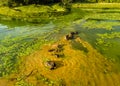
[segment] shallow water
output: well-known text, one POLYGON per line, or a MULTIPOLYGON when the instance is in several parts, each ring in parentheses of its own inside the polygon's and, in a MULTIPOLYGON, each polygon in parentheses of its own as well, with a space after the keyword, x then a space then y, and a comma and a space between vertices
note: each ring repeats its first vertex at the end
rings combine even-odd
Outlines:
MULTIPOLYGON (((117 61, 120 65, 120 55, 119 51, 120 47, 120 38, 115 38, 117 37, 110 39, 106 38, 105 41, 105 42, 106 43, 101 45, 97 44, 97 39, 102 39, 96 34, 103 34, 107 33, 111 34, 113 32, 120 32, 120 26, 113 26, 113 28, 114 29, 110 30, 99 28, 95 28, 91 29, 83 27, 82 26, 85 22, 89 22, 91 20, 83 20, 82 22, 78 23, 72 23, 71 26, 67 26, 62 28, 57 26, 51 22, 47 24, 43 24, 39 25, 40 24, 34 24, 23 22, 18 22, 14 21, 8 22, 7 21, 1 22, 0 27, 0 56, 1 60, 0 61, 1 69, 5 71, 10 72, 6 69, 6 64, 2 64, 6 62, 6 60, 14 63, 11 59, 14 59, 14 61, 17 62, 15 59, 17 59, 20 56, 22 56, 30 54, 35 48, 33 47, 37 47, 38 50, 39 49, 41 45, 46 43, 46 41, 50 42, 51 41, 55 41, 67 34, 71 31, 78 31, 79 33, 79 37, 88 42, 96 49, 102 54, 106 57, 112 59, 110 60, 117 61), (108 44, 107 46, 105 45, 108 44)), ((98 21, 96 20, 97 24, 98 23, 105 22, 104 20, 100 20, 98 21)), ((120 21, 105 21, 108 22, 116 22, 118 23, 120 21)), ((80 50, 84 48, 82 47, 80 47, 80 50)), ((1 72, 0 75, 1 76, 2 76, 1 72)), ((86 50, 85 47, 84 50, 86 50)), ((76 47, 79 45, 75 46, 76 47)), ((12 65, 14 65, 13 63, 12 65)), ((74 43, 73 44, 74 46, 74 43)))
POLYGON ((1 32, 0 36, 1 40, 3 38, 4 40, 4 37, 8 36, 6 35, 11 35, 13 37, 24 36, 28 37, 26 36, 37 35, 41 35, 45 33, 47 33, 51 31, 52 31, 55 26, 51 23, 45 25, 44 26, 31 24, 25 24, 20 26, 19 24, 13 25, 15 26, 10 25, 0 24, 0 34, 1 32))
MULTIPOLYGON (((74 28, 81 33, 78 35, 83 39, 87 41, 88 42, 102 54, 106 57, 111 59, 114 60, 116 60, 119 64, 120 62, 120 49, 119 51, 120 47, 120 37, 106 38, 104 38, 104 42, 105 41, 103 44, 99 45, 97 43, 97 39, 103 39, 96 34, 99 34, 103 35, 106 34, 111 34, 112 36, 112 33, 118 33, 118 35, 120 31, 120 27, 119 25, 113 26, 112 25, 112 30, 104 29, 104 25, 102 29, 101 27, 99 28, 90 28, 89 30, 89 27, 83 27, 83 26, 79 24, 75 24, 77 25, 74 25, 74 28)), ((108 23, 111 22, 116 23, 114 22, 119 23, 119 21, 115 20, 96 20, 95 24, 96 23, 99 24, 105 22, 105 23, 108 22, 108 23)), ((90 22, 91 20, 88 19, 86 22, 90 22)))
MULTIPOLYGON (((47 24, 43 25, 34 24, 23 22, 19 22, 13 21, 9 22, 5 21, 7 22, 3 21, 5 22, 1 22, 0 27, 0 70, 1 68, 0 72, 0 76, 4 75, 5 74, 8 73, 8 75, 10 71, 12 71, 15 66, 13 65, 15 64, 19 61, 16 60, 20 60, 18 58, 25 55, 28 55, 34 51, 34 50, 39 49, 40 49, 41 45, 47 42, 45 39, 56 30, 55 25, 51 22, 47 24), (4 74, 2 73, 4 72, 4 74)), ((52 41, 51 39, 50 41, 52 41)))

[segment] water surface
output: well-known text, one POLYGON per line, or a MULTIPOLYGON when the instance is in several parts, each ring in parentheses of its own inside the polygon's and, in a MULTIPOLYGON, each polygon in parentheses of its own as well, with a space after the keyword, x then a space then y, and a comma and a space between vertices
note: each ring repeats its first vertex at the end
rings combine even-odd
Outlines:
MULTIPOLYGON (((52 22, 50 22, 46 24, 33 24, 24 22, 14 21, 8 22, 6 21, 0 22, 0 59, 1 57, 0 64, 1 62, 0 67, 1 71, 0 72, 0 76, 2 76, 2 69, 5 73, 9 73, 9 70, 8 72, 7 68, 12 70, 14 64, 17 63, 17 59, 22 56, 27 55, 28 55, 37 49, 40 49, 41 45, 45 44, 50 42, 59 40, 60 38, 72 31, 78 31, 79 33, 79 37, 88 42, 96 49, 107 58, 109 58, 114 61, 117 61, 119 65, 120 63, 120 55, 119 51, 120 47, 120 37, 116 37, 110 38, 112 39, 106 38, 102 39, 98 34, 111 34, 115 32, 119 33, 120 31, 120 26, 111 26, 114 28, 111 30, 101 28, 97 28, 89 29, 89 27, 83 27, 83 23, 84 25, 87 21, 88 22, 92 20, 82 20, 82 22, 78 23, 71 23, 71 25, 70 26, 62 27, 62 28, 56 25, 52 22), (98 44, 98 39, 103 40, 104 40, 104 43, 100 44, 98 44), (11 66, 8 66, 9 65, 11 66)), ((119 21, 114 21, 116 20, 110 21, 100 20, 96 20, 96 22, 97 24, 105 22, 115 22, 119 23, 119 21)))

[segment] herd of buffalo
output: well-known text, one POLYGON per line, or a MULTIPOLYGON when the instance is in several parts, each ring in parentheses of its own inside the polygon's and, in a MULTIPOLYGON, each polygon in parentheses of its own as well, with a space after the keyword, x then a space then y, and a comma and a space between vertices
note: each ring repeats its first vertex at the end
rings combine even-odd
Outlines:
MULTIPOLYGON (((54 56, 58 58, 63 57, 64 57, 64 53, 62 52, 63 50, 63 46, 65 45, 61 44, 55 44, 57 45, 53 45, 53 47, 47 51, 49 52, 54 56)), ((57 65, 55 61, 49 60, 50 61, 46 61, 44 65, 49 69, 52 70, 57 68, 57 65)), ((76 31, 72 32, 68 33, 70 34, 65 35, 65 40, 71 40, 76 38, 78 34, 78 32, 76 31)))

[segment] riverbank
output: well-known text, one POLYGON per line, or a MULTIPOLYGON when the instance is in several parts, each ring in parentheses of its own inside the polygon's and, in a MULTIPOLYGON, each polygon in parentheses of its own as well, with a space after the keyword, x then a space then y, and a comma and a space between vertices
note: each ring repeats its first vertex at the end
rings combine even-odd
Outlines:
POLYGON ((48 20, 54 17, 60 16, 65 14, 67 13, 65 8, 62 7, 57 4, 56 4, 51 6, 43 5, 32 5, 22 6, 10 8, 5 6, 1 6, 0 9, 0 19, 3 20, 15 20, 24 21, 33 22, 37 23, 38 22, 42 22, 40 21, 45 22, 41 20, 46 20, 46 19, 48 20))
POLYGON ((71 6, 73 7, 86 8, 97 8, 101 9, 99 8, 107 9, 108 8, 109 9, 114 8, 112 9, 116 8, 120 8, 120 3, 75 3, 71 6))
MULTIPOLYGON (((54 4, 50 6, 48 5, 34 5, 34 4, 32 5, 22 6, 10 8, 6 6, 0 6, 0 20, 4 20, 13 21, 11 20, 25 21, 35 23, 47 23, 51 21, 52 20, 56 20, 56 18, 58 22, 58 19, 61 23, 61 19, 63 21, 68 21, 66 22, 73 20, 71 21, 82 18, 86 18, 89 14, 94 13, 96 15, 97 15, 96 12, 97 10, 100 11, 102 12, 102 10, 111 9, 115 9, 115 12, 119 12, 119 8, 120 8, 119 6, 120 4, 118 3, 94 3, 90 4, 82 3, 73 3, 72 6, 71 11, 69 14, 64 7, 60 6, 58 5, 60 4, 54 4), (64 19, 66 15, 69 15, 69 18, 68 19, 64 19), (92 13, 92 9, 95 9, 97 9, 95 10, 92 13), (117 8, 118 10, 116 10, 117 8)), ((103 17, 105 16, 102 17, 104 18, 107 16, 103 17)), ((98 17, 100 16, 99 14, 98 17)), ((95 15, 94 17, 96 17, 95 15)))

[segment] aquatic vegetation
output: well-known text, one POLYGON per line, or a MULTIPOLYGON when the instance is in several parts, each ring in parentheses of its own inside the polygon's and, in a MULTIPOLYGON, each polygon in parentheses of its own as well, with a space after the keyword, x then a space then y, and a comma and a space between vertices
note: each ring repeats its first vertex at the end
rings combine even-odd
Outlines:
POLYGON ((106 46, 111 44, 109 43, 107 43, 107 45, 106 44, 105 42, 107 42, 107 40, 110 41, 107 39, 111 39, 120 38, 120 32, 111 32, 113 33, 108 33, 100 34, 96 34, 100 37, 97 39, 97 44, 101 44, 106 46))
MULTIPOLYGON (((20 57, 22 57, 30 54, 36 50, 40 50, 42 45, 45 44, 54 42, 56 40, 50 39, 48 39, 49 36, 55 32, 53 31, 57 31, 55 30, 53 30, 49 32, 49 35, 48 32, 42 33, 44 34, 40 36, 38 35, 33 35, 33 33, 31 37, 29 34, 27 35, 22 36, 18 35, 21 37, 15 37, 11 35, 5 36, 5 38, 3 38, 0 42, 0 58, 1 56, 0 64, 1 62, 0 67, 0 77, 5 76, 3 75, 7 75, 13 72, 16 72, 17 71, 20 60, 19 56, 20 57)), ((21 32, 20 34, 22 34, 21 32)))
MULTIPOLYGON (((30 22, 34 24, 26 23, 29 25, 24 27, 25 23, 15 28, 11 28, 7 27, 8 30, 4 30, 3 33, 9 32, 10 35, 2 34, 6 36, 3 36, 0 34, 1 37, 0 40, 0 77, 6 76, 9 77, 9 75, 17 73, 18 75, 12 82, 17 86, 35 86, 39 84, 42 86, 46 85, 49 86, 64 86, 68 85, 69 86, 80 85, 86 86, 91 85, 103 85, 103 83, 110 85, 116 83, 116 86, 120 84, 119 79, 118 70, 116 74, 113 64, 115 64, 116 69, 120 68, 114 63, 117 63, 116 58, 118 59, 120 55, 119 54, 119 46, 120 44, 118 39, 120 38, 120 31, 117 32, 115 26, 120 26, 119 19, 119 13, 109 13, 113 11, 113 7, 107 10, 107 6, 108 7, 112 5, 105 5, 98 7, 101 5, 91 5, 89 9, 87 4, 80 8, 77 8, 73 3, 73 7, 70 14, 64 15, 65 14, 60 12, 65 10, 57 5, 55 5, 50 7, 46 6, 40 6, 36 7, 33 5, 30 6, 16 7, 13 10, 6 7, 2 8, 1 6, 0 9, 1 17, 5 14, 7 15, 7 12, 10 11, 9 18, 12 18, 15 22, 17 17, 30 22), (57 67, 53 70, 48 70, 43 63, 48 61, 55 61, 57 67), (76 31, 80 32, 77 37, 70 37, 70 40, 66 40, 61 37, 64 37, 72 31, 76 31), (59 44, 63 43, 65 45, 61 47, 59 45, 56 49, 52 49, 48 47, 58 43, 59 44), (29 75, 29 71, 33 69, 37 69, 37 72, 29 75), (27 73, 30 77, 25 78, 27 73), (2 9, 5 11, 1 14, 2 9), (33 7, 35 9, 32 14, 33 7), (107 78, 108 82, 104 82, 107 78), (117 81, 109 81, 114 79, 117 81), (40 13, 44 11, 46 13, 40 13), (57 16, 51 16, 55 14, 57 16), (12 33, 13 30, 16 33, 12 33), (64 56, 66 58, 60 58, 64 56), (17 14, 15 16, 12 14, 17 14), (107 59, 111 58, 112 60, 107 59), (20 13, 19 11, 23 11, 20 13), (43 18, 39 17, 42 16, 43 18), (58 14, 56 12, 57 10, 58 14), (113 76, 113 78, 110 77, 113 76)), ((119 8, 118 5, 114 4, 114 7, 119 8)), ((115 8, 116 12, 119 10, 115 8)), ((15 25, 11 26, 11 27, 15 27, 15 25)), ((7 23, 3 23, 6 25, 7 23)))
MULTIPOLYGON (((98 73, 102 73, 104 76, 105 72, 104 74, 105 71, 107 75, 108 74, 111 72, 110 64, 109 62, 107 66, 104 66, 103 65, 107 64, 107 60, 106 60, 95 50, 93 50, 92 46, 91 46, 86 42, 81 40, 80 38, 75 39, 82 43, 82 45, 86 46, 86 47, 89 51, 89 52, 85 54, 80 50, 73 49, 71 46, 72 46, 71 42, 65 40, 61 40, 58 42, 56 43, 65 43, 64 49, 63 53, 64 51, 66 58, 61 58, 63 59, 57 58, 55 58, 49 54, 50 52, 48 50, 50 45, 45 45, 42 50, 39 51, 30 55, 25 58, 26 60, 22 62, 24 62, 28 63, 22 66, 33 69, 36 68, 39 74, 38 76, 36 72, 35 74, 37 78, 37 82, 38 80, 40 84, 41 83, 43 82, 45 84, 42 86, 47 85, 49 86, 52 83, 53 86, 66 85, 77 85, 79 84, 88 85, 88 83, 84 84, 84 80, 83 82, 80 78, 83 78, 88 81, 89 80, 88 78, 92 77, 90 72, 97 73, 94 71, 98 71, 98 73), (56 61, 62 61, 64 65, 59 67, 54 70, 47 70, 41 62, 43 57, 45 58, 54 59, 56 61), (82 73, 81 75, 78 74, 80 73, 78 72, 82 73), (74 77, 77 75, 79 77, 74 77), (91 68, 93 68, 92 71, 91 70, 91 68), (87 73, 87 75, 83 73, 87 73), (100 66, 100 68, 98 68, 99 66, 100 66), (74 82, 71 81, 75 80, 74 81, 74 82), (31 65, 33 66, 28 66, 31 65), (97 64, 97 67, 95 67, 96 66, 97 64), (88 77, 87 79, 85 78, 88 77), (103 66, 101 67, 101 65, 103 66), (42 77, 41 75, 42 73, 42 77), (45 56, 47 57, 44 57, 45 56), (88 64, 90 65, 87 65, 88 64), (82 83, 79 83, 80 82, 82 83)), ((30 78, 34 77, 32 75, 28 77, 30 78)), ((54 43, 53 44, 54 46, 54 43)))
POLYGON ((21 81, 17 81, 14 86, 34 86, 34 85, 23 80, 19 80, 21 81))
MULTIPOLYGON (((56 85, 56 81, 51 80, 40 74, 37 76, 36 75, 36 79, 43 82, 45 84, 49 86, 55 86, 56 85)), ((41 83, 40 81, 39 83, 41 83)))
POLYGON ((99 37, 97 40, 96 44, 102 45, 102 47, 107 47, 107 48, 112 46, 113 45, 112 42, 109 41, 112 40, 116 38, 120 38, 120 32, 111 32, 111 33, 97 34, 99 37))
POLYGON ((99 22, 99 19, 93 20, 89 20, 88 18, 88 21, 84 23, 82 27, 89 29, 103 29, 110 30, 114 29, 113 26, 120 26, 120 23, 116 21, 114 22, 110 22, 113 20, 102 20, 104 21, 100 20, 99 22))
POLYGON ((120 38, 120 32, 112 32, 110 33, 100 34, 96 34, 102 39, 111 39, 116 38, 120 38))
POLYGON ((88 3, 89 4, 85 3, 86 4, 82 3, 75 3, 77 4, 73 4, 73 7, 88 8, 95 8, 93 9, 100 8, 107 8, 105 9, 109 8, 107 9, 111 8, 120 8, 120 7, 119 7, 120 3, 90 3, 92 4, 88 3))
POLYGON ((76 25, 75 27, 80 29, 76 29, 78 30, 82 33, 79 36, 87 41, 93 45, 94 47, 95 48, 103 55, 107 58, 111 59, 110 60, 119 64, 120 60, 119 62, 118 53, 119 55, 118 50, 120 45, 118 44, 120 44, 119 39, 120 39, 119 36, 119 28, 120 24, 119 22, 120 18, 119 20, 120 13, 119 15, 120 10, 119 12, 119 7, 116 7, 119 5, 114 6, 115 4, 109 4, 109 5, 109 6, 107 4, 103 4, 103 5, 101 3, 101 7, 100 4, 92 4, 88 5, 88 7, 87 8, 87 4, 83 4, 83 8, 82 5, 81 3, 81 5, 79 4, 77 5, 76 3, 76 6, 73 5, 73 7, 80 7, 81 10, 84 11, 88 11, 89 14, 85 16, 85 18, 81 21, 83 22, 79 21, 78 20, 78 24, 77 22, 75 23, 76 25), (102 6, 104 5, 106 5, 106 6, 102 6), (111 7, 108 7, 110 6, 111 5, 111 7))
POLYGON ((119 15, 119 13, 94 13, 96 14, 92 14, 91 17, 91 18, 96 19, 105 19, 116 20, 120 20, 119 15))

